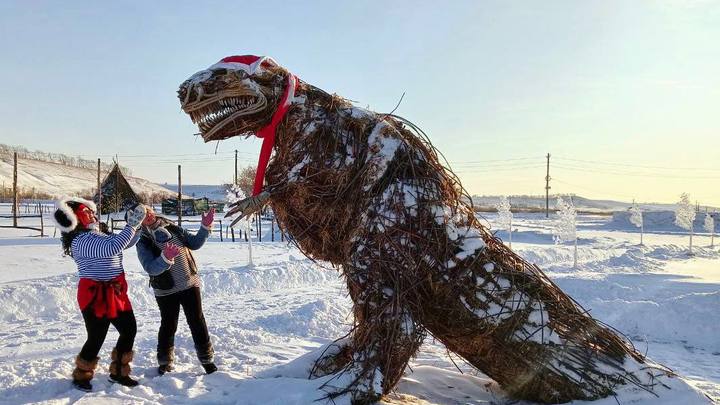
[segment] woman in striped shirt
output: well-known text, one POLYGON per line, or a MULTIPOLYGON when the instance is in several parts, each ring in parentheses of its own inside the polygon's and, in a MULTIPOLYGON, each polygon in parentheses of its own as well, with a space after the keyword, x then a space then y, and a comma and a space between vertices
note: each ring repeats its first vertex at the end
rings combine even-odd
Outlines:
POLYGON ((73 383, 76 388, 85 391, 93 390, 90 381, 93 377, 99 359, 98 355, 111 323, 117 329, 119 336, 117 343, 111 354, 110 381, 129 387, 135 386, 139 383, 129 376, 130 368, 129 364, 133 356, 132 349, 136 332, 136 321, 127 292, 128 288, 122 262, 122 251, 134 245, 138 236, 137 231, 145 215, 145 208, 140 205, 128 211, 127 225, 119 234, 113 234, 107 230, 107 226, 98 222, 95 215, 96 207, 93 202, 79 198, 65 198, 58 202, 54 217, 62 235, 62 244, 64 252, 75 260, 79 270, 78 301, 87 331, 87 339, 75 361, 76 367, 73 372, 73 383))

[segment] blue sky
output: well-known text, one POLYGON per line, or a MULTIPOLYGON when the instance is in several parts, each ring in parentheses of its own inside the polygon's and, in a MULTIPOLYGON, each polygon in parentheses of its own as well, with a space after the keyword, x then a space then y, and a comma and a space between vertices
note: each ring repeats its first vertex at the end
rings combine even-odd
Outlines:
POLYGON ((675 202, 683 191, 702 204, 720 204, 720 2, 667 0, 663 1, 470 1, 434 2, 412 1, 376 2, 71 2, 7 1, 0 3, 0 77, 4 78, 0 100, 0 142, 43 150, 106 160, 115 154, 133 173, 159 182, 176 182, 176 165, 182 163, 185 183, 219 183, 232 179, 234 149, 240 150, 240 165, 254 165, 261 143, 256 140, 230 140, 217 145, 203 143, 191 135, 197 131, 180 109, 174 91, 185 78, 227 55, 248 53, 271 56, 305 81, 383 113, 393 109, 404 92, 404 98, 397 112, 423 128, 460 176, 467 189, 474 194, 543 194, 545 153, 551 153, 552 191, 612 199, 675 202))

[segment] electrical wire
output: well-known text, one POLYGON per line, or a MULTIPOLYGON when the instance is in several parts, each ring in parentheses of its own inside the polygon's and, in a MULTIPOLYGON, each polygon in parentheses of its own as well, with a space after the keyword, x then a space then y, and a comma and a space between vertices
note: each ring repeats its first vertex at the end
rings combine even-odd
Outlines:
POLYGON ((681 170, 704 171, 720 171, 720 168, 709 168, 687 167, 682 167, 654 166, 633 164, 613 162, 606 161, 588 160, 569 158, 554 156, 554 159, 594 164, 616 166, 622 166, 626 167, 639 168, 667 170, 681 170))

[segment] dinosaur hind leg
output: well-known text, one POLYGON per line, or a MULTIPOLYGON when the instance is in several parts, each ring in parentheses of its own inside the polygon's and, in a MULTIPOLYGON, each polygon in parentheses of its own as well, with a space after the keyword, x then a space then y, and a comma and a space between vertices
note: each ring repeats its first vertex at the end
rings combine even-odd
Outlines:
POLYGON ((400 379, 410 359, 420 347, 425 336, 425 329, 416 323, 409 311, 400 304, 392 289, 378 282, 360 282, 360 279, 350 280, 351 290, 356 292, 353 297, 355 302, 354 309, 356 324, 351 337, 348 342, 349 347, 343 354, 346 362, 336 379, 331 380, 325 388, 329 388, 333 385, 334 392, 330 393, 331 397, 351 393, 352 404, 368 404, 377 401, 382 395, 390 392, 400 379))
MULTIPOLYGON (((336 340, 328 346, 317 360, 310 371, 309 378, 317 378, 332 374, 339 372, 351 362, 353 357, 352 342, 352 337, 353 331, 348 334, 336 340)), ((353 302, 357 303, 361 295, 360 284, 355 280, 358 278, 347 278, 347 283, 351 298, 353 302)), ((365 321, 363 313, 363 306, 355 304, 353 309, 356 325, 362 325, 365 321)))

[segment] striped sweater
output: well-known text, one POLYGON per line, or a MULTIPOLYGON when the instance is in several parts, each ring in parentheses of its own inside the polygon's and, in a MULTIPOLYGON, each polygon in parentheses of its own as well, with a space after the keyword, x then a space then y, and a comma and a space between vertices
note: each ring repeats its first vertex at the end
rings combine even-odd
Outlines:
POLYGON ((137 240, 135 229, 127 225, 120 233, 107 235, 97 231, 84 232, 75 237, 71 244, 71 253, 78 267, 80 277, 100 281, 108 281, 123 273, 124 273, 122 261, 123 257, 122 251, 134 245, 137 240))

